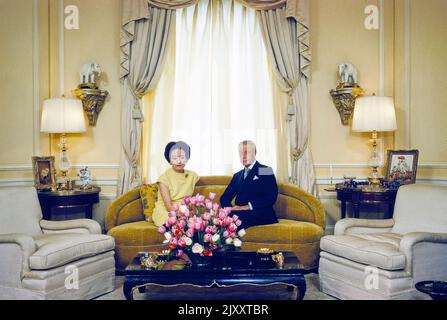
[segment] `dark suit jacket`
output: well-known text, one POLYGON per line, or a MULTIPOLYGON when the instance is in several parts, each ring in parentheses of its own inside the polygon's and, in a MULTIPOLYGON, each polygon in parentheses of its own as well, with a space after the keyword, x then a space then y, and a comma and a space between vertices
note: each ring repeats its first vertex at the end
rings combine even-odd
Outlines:
POLYGON ((276 201, 278 193, 278 189, 275 176, 271 168, 256 162, 252 169, 244 180, 244 169, 236 173, 233 177, 230 183, 221 197, 220 202, 222 207, 232 207, 231 201, 235 198, 235 204, 240 206, 247 205, 249 201, 252 206, 253 210, 243 211, 236 211, 233 213, 240 216, 244 226, 269 224, 278 222, 273 207, 276 201))

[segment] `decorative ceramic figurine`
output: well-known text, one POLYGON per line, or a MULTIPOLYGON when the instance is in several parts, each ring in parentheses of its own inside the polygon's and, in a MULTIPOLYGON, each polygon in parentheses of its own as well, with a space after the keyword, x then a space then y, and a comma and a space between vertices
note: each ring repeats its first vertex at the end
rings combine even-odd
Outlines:
POLYGON ((81 66, 80 75, 80 83, 83 84, 87 83, 96 84, 99 78, 101 73, 101 69, 99 64, 95 63, 90 63, 88 64, 84 64, 81 66))
POLYGON ((90 184, 91 178, 91 174, 87 167, 84 168, 79 171, 78 177, 79 176, 82 183, 81 189, 87 189, 91 188, 90 184))
POLYGON ((357 83, 357 72, 356 68, 353 64, 349 63, 341 63, 339 66, 339 74, 341 82, 342 83, 357 83))

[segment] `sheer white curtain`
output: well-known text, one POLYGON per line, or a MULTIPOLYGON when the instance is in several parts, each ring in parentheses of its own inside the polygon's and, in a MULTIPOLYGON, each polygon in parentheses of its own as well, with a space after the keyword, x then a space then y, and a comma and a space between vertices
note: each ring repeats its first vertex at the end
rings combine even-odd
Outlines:
POLYGON ((143 141, 145 149, 145 175, 147 181, 155 181, 168 166, 163 155, 164 148, 167 142, 181 140, 191 145, 191 158, 187 167, 195 171, 200 175, 230 175, 241 169, 238 154, 238 142, 247 139, 253 140, 258 146, 257 158, 260 162, 270 166, 276 171, 278 162, 277 142, 278 128, 273 106, 272 87, 272 79, 269 69, 265 47, 255 10, 247 8, 232 0, 204 0, 193 6, 176 11, 176 23, 175 34, 171 41, 164 71, 154 95, 145 98, 146 117, 146 128, 143 141))

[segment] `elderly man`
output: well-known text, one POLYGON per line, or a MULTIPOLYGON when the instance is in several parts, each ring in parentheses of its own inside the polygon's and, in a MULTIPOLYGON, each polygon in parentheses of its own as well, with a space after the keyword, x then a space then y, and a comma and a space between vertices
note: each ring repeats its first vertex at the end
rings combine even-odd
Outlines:
POLYGON ((241 228, 246 228, 257 225, 273 224, 278 222, 276 216, 273 206, 276 201, 278 193, 278 189, 275 177, 273 171, 270 167, 265 166, 256 161, 256 145, 251 141, 242 141, 239 145, 239 154, 241 162, 245 168, 235 174, 230 183, 221 197, 220 201, 222 207, 232 207, 232 214, 238 215, 242 222, 241 228), (232 201, 235 197, 235 206, 232 205, 232 201))

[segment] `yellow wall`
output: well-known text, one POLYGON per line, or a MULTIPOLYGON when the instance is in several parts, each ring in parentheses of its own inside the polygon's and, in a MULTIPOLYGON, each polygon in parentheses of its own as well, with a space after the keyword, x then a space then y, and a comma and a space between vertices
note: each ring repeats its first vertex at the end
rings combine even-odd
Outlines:
MULTIPOLYGON (((447 2, 443 0, 311 0, 312 78, 311 82, 312 130, 311 143, 321 197, 328 213, 328 224, 332 226, 339 217, 339 205, 332 193, 324 191, 324 186, 329 180, 329 164, 333 165, 334 183, 340 180, 345 173, 365 178, 369 172, 367 164, 370 151, 369 134, 353 133, 349 126, 342 125, 329 93, 337 84, 337 65, 342 62, 350 62, 357 66, 360 85, 370 94, 380 92, 380 76, 382 72, 384 93, 395 97, 398 120, 398 131, 384 135, 384 148, 416 148, 420 150, 420 164, 417 175, 424 182, 446 183, 447 179, 447 130, 445 124, 447 113, 445 92, 447 67, 445 56, 447 41, 445 37, 447 2), (383 9, 385 19, 383 33, 378 30, 366 30, 364 24, 366 4, 385 5, 383 9), (409 30, 405 25, 406 4, 410 4, 409 17, 409 30), (381 62, 381 43, 383 47, 383 61, 381 62)), ((0 53, 0 110, 0 185, 32 185, 31 155, 58 155, 58 136, 49 137, 34 130, 43 99, 61 95, 59 71, 59 0, 0 0, 0 38, 2 42, 0 53), (40 18, 37 32, 33 25, 36 17, 40 18), (33 78, 37 60, 38 82, 33 78), (39 45, 38 52, 33 45, 36 38, 39 45), (36 115, 34 104, 36 98, 38 102, 36 115)), ((80 10, 80 30, 64 30, 64 92, 68 97, 78 84, 78 74, 81 64, 89 62, 100 63, 105 76, 99 87, 110 92, 95 128, 89 126, 86 133, 69 136, 69 154, 73 164, 78 166, 69 173, 74 178, 80 165, 90 165, 96 183, 102 187, 101 204, 96 208, 95 217, 102 222, 105 209, 115 193, 120 153, 120 108, 119 57, 120 0, 65 0, 64 5, 75 4, 80 10)))

